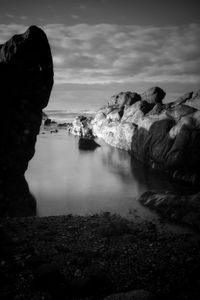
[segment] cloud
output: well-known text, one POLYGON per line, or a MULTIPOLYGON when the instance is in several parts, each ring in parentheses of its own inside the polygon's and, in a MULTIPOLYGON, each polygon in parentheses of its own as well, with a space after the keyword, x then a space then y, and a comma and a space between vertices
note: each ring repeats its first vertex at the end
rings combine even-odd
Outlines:
POLYGON ((86 8, 86 5, 81 5, 80 4, 79 9, 84 10, 86 10, 87 6, 86 8))
MULTIPOLYGON (((51 47, 53 56, 55 71, 55 83, 60 84, 103 84, 133 82, 163 82, 196 83, 200 82, 200 24, 193 24, 182 26, 167 26, 163 27, 149 26, 125 25, 101 24, 94 25, 84 24, 78 24, 71 26, 67 26, 63 24, 48 24, 43 27, 48 37, 51 47)), ((1 43, 16 33, 22 32, 26 29, 24 25, 18 25, 14 24, 6 25, 1 24, 0 29, 1 43)))
POLYGON ((15 16, 13 14, 7 13, 5 16, 9 18, 14 18, 15 16))
POLYGON ((77 19, 81 18, 77 15, 71 15, 72 18, 77 20, 77 19))
POLYGON ((24 16, 20 16, 20 19, 23 20, 27 20, 28 18, 29 17, 22 15, 24 16))
POLYGON ((175 26, 157 27, 149 26, 98 24, 97 25, 79 24, 72 26, 66 26, 62 24, 49 24, 44 27, 52 46, 52 51, 56 53, 61 53, 65 57, 65 61, 61 68, 55 69, 56 78, 56 83, 98 83, 102 84, 111 82, 144 81, 159 82, 163 80, 170 82, 174 81, 181 82, 198 82, 200 79, 199 55, 200 45, 200 24, 192 24, 185 26, 175 26))
POLYGON ((9 39, 15 34, 19 34, 24 32, 27 28, 27 26, 20 24, 0 24, 0 43, 4 43, 5 42, 9 39))

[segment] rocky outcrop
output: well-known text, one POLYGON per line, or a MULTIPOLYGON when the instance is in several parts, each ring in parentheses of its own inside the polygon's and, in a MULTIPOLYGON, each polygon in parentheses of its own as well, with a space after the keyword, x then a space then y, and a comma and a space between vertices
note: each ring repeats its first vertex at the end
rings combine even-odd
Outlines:
POLYGON ((92 118, 90 117, 88 117, 81 115, 75 118, 72 124, 71 130, 70 132, 75 135, 78 135, 84 137, 93 137, 91 122, 92 118))
POLYGON ((151 209, 156 211, 160 216, 172 222, 177 224, 186 225, 200 231, 200 193, 197 193, 190 195, 174 194, 176 193, 168 192, 148 191, 143 194, 138 200, 145 206, 151 209))
POLYGON ((29 192, 27 184, 24 178, 24 174, 28 166, 28 163, 34 154, 35 148, 36 137, 39 131, 42 119, 42 110, 48 103, 53 83, 53 65, 50 47, 45 33, 39 28, 35 26, 31 26, 24 34, 14 36, 4 44, 0 46, 0 72, 1 94, 1 105, 2 109, 1 122, 1 129, 0 166, 1 173, 0 176, 0 215, 23 215, 35 213, 35 202, 29 192), (30 210, 26 212, 21 208, 29 205, 30 210))
POLYGON ((160 87, 154 87, 140 95, 131 92, 123 93, 112 97, 108 105, 98 111, 92 123, 93 134, 103 139, 108 143, 113 146, 130 151, 133 156, 143 163, 154 168, 164 170, 172 174, 174 178, 194 183, 199 182, 200 174, 200 158, 199 154, 200 146, 200 111, 198 108, 199 90, 195 93, 192 92, 185 94, 176 101, 166 104, 162 102, 165 93, 160 87))

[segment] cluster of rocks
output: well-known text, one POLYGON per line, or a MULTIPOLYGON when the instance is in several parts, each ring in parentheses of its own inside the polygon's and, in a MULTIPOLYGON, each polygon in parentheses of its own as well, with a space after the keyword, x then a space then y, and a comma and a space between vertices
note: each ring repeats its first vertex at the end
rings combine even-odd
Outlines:
MULTIPOLYGON (((88 131, 92 132, 92 135, 104 139, 109 145, 129 151, 132 156, 147 166, 167 172, 176 180, 198 186, 200 179, 200 90, 187 93, 172 102, 163 102, 166 93, 159 87, 153 87, 141 94, 133 92, 122 92, 112 97, 108 103, 98 111, 92 120, 82 116, 77 118, 73 123, 71 132, 74 134, 80 134, 84 136, 88 131)), ((162 216, 167 218, 172 221, 193 226, 199 230, 199 219, 200 215, 199 204, 200 198, 199 193, 187 196, 173 193, 153 191, 153 197, 152 194, 147 193, 139 199, 142 204, 156 210, 162 216)))
POLYGON ((0 177, 0 214, 3 215, 17 215, 36 214, 36 208, 35 201, 30 194, 24 175, 28 165, 29 160, 34 156, 36 137, 39 132, 42 119, 42 110, 48 103, 53 83, 53 62, 50 47, 46 36, 42 29, 32 25, 24 34, 16 35, 4 44, 0 46, 0 73, 2 108, 3 113, 1 117, 2 128, 0 154, 0 168, 1 172, 0 177))
POLYGON ((192 194, 186 195, 188 194, 182 194, 166 191, 146 191, 139 199, 140 203, 145 206, 156 211, 163 218, 175 223, 190 227, 200 232, 200 194, 199 192, 192 194))
POLYGON ((173 102, 165 104, 162 101, 166 93, 160 87, 154 87, 142 94, 128 92, 122 93, 112 97, 108 105, 99 110, 92 123, 94 134, 102 138, 108 143, 116 147, 130 151, 133 156, 143 163, 151 167, 169 171, 177 178, 179 177, 188 182, 195 182, 199 180, 200 162, 199 150, 200 148, 200 110, 199 112, 200 91, 188 93, 173 102))
POLYGON ((71 130, 70 133, 83 137, 94 138, 92 124, 91 122, 93 118, 92 117, 88 117, 81 115, 75 118, 72 124, 71 130))
POLYGON ((191 183, 199 183, 200 161, 199 151, 200 147, 200 91, 187 93, 180 97, 175 101, 168 103, 162 103, 166 93, 159 87, 154 87, 141 94, 130 92, 122 92, 112 97, 108 104, 99 110, 93 119, 82 116, 77 117, 74 121, 70 133, 83 136, 96 136, 102 138, 109 144, 115 147, 129 151, 133 156, 146 165, 169 172, 176 179, 191 183))

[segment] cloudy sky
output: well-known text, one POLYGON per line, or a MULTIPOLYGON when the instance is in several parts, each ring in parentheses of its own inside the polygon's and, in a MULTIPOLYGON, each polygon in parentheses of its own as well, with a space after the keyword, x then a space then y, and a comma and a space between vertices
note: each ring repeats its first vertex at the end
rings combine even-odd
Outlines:
POLYGON ((72 111, 83 110, 94 110, 107 102, 112 95, 122 91, 134 91, 141 92, 152 86, 157 85, 163 88, 167 93, 167 98, 171 100, 187 91, 191 91, 200 88, 200 33, 199 0, 33 0, 0 0, 0 43, 4 42, 14 34, 23 32, 32 24, 40 26, 45 30, 51 46, 54 62, 55 82, 48 109, 63 109, 72 111))

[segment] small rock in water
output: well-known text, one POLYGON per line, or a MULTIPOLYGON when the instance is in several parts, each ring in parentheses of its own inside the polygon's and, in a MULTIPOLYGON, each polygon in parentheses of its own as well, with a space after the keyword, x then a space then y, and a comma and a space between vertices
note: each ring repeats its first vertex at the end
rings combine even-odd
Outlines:
POLYGON ((79 140, 79 149, 84 150, 93 150, 97 148, 98 147, 100 147, 100 145, 93 140, 95 139, 87 138, 82 138, 82 136, 79 140))

